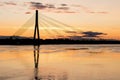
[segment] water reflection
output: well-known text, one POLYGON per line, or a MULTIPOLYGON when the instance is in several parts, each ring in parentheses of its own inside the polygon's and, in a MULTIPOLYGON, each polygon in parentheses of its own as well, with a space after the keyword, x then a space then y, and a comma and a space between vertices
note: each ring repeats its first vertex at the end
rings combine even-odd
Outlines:
POLYGON ((40 73, 39 70, 39 60, 40 50, 40 46, 38 45, 39 46, 34 46, 34 80, 68 80, 68 77, 66 72, 61 72, 53 70, 55 69, 50 70, 50 73, 48 68, 48 73, 45 73, 41 71, 40 73))
POLYGON ((39 60, 39 47, 41 46, 37 45, 39 46, 34 46, 34 79, 36 80, 40 80, 38 77, 38 72, 39 60))
POLYGON ((9 46, 5 45, 7 46, 0 46, 0 80, 120 80, 120 45, 116 46, 118 45, 51 45, 31 46, 9 46), (34 47, 34 51, 33 49, 34 47))

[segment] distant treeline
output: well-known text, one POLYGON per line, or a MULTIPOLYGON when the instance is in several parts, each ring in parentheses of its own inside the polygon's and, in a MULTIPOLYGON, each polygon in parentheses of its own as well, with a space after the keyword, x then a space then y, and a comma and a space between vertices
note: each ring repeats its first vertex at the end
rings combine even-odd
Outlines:
POLYGON ((65 39, 48 39, 42 40, 44 39, 36 40, 27 38, 25 39, 14 39, 8 38, 10 39, 0 39, 0 45, 31 45, 46 44, 120 44, 120 41, 118 40, 113 40, 99 39, 100 40, 92 39, 83 39, 79 40, 65 39))

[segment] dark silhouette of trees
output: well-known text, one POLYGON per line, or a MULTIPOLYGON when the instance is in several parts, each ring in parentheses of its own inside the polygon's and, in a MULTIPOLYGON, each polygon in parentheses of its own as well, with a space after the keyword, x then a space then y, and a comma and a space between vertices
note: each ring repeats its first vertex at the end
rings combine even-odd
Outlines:
POLYGON ((64 38, 58 39, 48 39, 42 40, 44 39, 36 40, 38 39, 35 40, 31 38, 17 38, 9 37, 11 38, 1 39, 0 40, 0 45, 30 45, 45 44, 120 44, 120 41, 118 40, 103 39, 82 39, 78 40, 66 39, 67 38, 63 39, 64 38))

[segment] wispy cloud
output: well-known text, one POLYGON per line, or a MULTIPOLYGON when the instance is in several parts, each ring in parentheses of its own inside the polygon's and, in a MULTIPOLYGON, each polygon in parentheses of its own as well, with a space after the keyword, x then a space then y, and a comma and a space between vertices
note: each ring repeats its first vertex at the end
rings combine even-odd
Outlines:
POLYGON ((107 35, 107 34, 100 32, 87 31, 86 32, 82 32, 82 34, 83 36, 81 37, 99 37, 103 35, 107 35))
POLYGON ((46 9, 53 12, 61 13, 65 12, 63 13, 80 13, 82 11, 86 13, 97 14, 108 14, 108 12, 106 11, 96 11, 89 8, 85 6, 76 4, 71 4, 73 5, 69 4, 65 4, 67 3, 57 5, 53 4, 45 4, 38 2, 28 2, 29 8, 30 9, 35 9, 46 10, 46 9), (74 8, 78 9, 76 10, 72 9, 74 8))
POLYGON ((74 40, 77 40, 84 39, 80 36, 69 36, 67 37, 74 40))
POLYGON ((4 2, 5 5, 17 5, 17 3, 13 2, 4 2))
POLYGON ((91 38, 93 39, 97 38, 101 38, 102 36, 107 35, 106 33, 93 31, 87 31, 83 32, 71 31, 67 31, 65 32, 71 35, 74 35, 72 36, 68 36, 69 38, 74 39, 88 38, 92 39, 91 38))
POLYGON ((25 4, 29 6, 28 8, 32 10, 39 9, 40 10, 49 11, 57 13, 75 13, 75 12, 70 10, 70 6, 69 8, 67 4, 60 4, 58 5, 45 3, 47 4, 44 3, 36 2, 26 2, 25 4))
POLYGON ((7 1, 5 2, 0 2, 0 6, 4 7, 5 6, 17 6, 17 3, 15 2, 11 2, 7 1))
MULTIPOLYGON (((60 13, 80 13, 82 11, 86 13, 97 14, 108 14, 108 12, 106 11, 95 11, 85 6, 78 4, 68 4, 64 3, 60 4, 55 4, 45 3, 33 1, 29 2, 23 2, 23 5, 25 6, 23 6, 16 2, 12 1, 5 1, 7 2, 2 2, 1 1, 0 6, 18 6, 24 8, 22 9, 26 8, 30 10, 34 10, 37 9, 49 12, 60 13)), ((26 11, 25 13, 27 13, 26 11)))
POLYGON ((3 4, 0 4, 0 6, 3 6, 3 4))
POLYGON ((109 12, 105 11, 95 11, 85 6, 81 5, 74 4, 70 6, 77 8, 78 8, 82 10, 87 13, 96 14, 96 13, 99 14, 107 14, 109 12))
POLYGON ((31 12, 25 12, 25 14, 31 14, 31 12))
POLYGON ((48 7, 49 6, 42 4, 44 3, 36 2, 28 2, 28 3, 30 7, 30 9, 44 9, 48 7))
POLYGON ((56 9, 65 10, 69 10, 69 7, 59 7, 56 9))
POLYGON ((66 31, 66 33, 74 34, 78 34, 78 32, 74 31, 66 31))
POLYGON ((0 6, 3 6, 3 4, 4 3, 0 2, 0 6))

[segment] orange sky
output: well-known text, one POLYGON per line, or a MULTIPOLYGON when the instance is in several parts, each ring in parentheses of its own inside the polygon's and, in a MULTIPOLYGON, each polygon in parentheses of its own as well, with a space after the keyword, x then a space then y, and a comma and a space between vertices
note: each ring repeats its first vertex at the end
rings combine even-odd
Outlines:
MULTIPOLYGON (((35 15, 35 10, 33 9, 39 8, 39 12, 45 15, 53 18, 62 22, 66 24, 68 24, 85 32, 86 31, 99 32, 107 34, 108 35, 103 35, 105 39, 106 38, 110 38, 119 39, 120 37, 120 17, 119 19, 120 15, 120 0, 76 0, 78 1, 72 0, 40 0, 42 1, 36 0, 0 0, 0 35, 12 35, 28 20, 29 20, 34 13, 35 15)), ((27 30, 28 31, 21 36, 33 36, 33 34, 34 22, 27 25, 31 27, 27 30), (33 25, 30 26, 30 24, 33 24, 33 25)), ((50 37, 50 35, 48 36, 48 34, 42 33, 44 31, 41 31, 41 35, 43 38, 48 37, 50 37)), ((61 34, 64 35, 65 35, 65 33, 61 34)), ((50 29, 49 27, 48 30, 50 29)))

